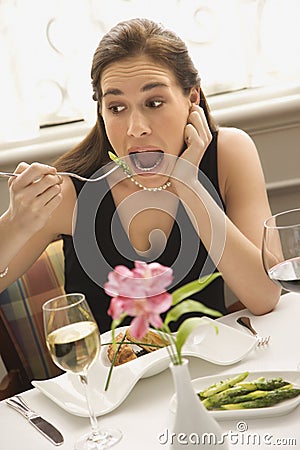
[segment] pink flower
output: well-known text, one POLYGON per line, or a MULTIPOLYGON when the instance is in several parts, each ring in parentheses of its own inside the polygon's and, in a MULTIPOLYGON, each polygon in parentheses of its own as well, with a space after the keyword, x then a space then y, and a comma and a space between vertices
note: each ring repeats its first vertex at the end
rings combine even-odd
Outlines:
POLYGON ((118 320, 123 313, 134 317, 130 327, 132 335, 138 339, 142 339, 150 325, 157 328, 161 327, 163 323, 160 314, 169 309, 172 303, 172 295, 166 292, 166 287, 173 281, 173 273, 172 269, 161 265, 157 263, 146 264, 145 262, 135 261, 135 265, 134 269, 130 270, 124 266, 116 266, 115 270, 109 273, 108 281, 104 286, 105 292, 112 297, 108 313, 114 320, 118 320))

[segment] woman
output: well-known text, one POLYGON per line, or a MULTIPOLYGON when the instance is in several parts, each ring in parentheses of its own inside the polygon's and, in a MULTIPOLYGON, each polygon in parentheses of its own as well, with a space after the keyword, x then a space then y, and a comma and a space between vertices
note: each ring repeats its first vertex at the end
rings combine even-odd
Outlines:
POLYGON ((272 310, 279 299, 280 291, 268 278, 264 271, 260 254, 263 222, 270 213, 262 170, 254 143, 247 134, 237 129, 216 127, 211 118, 197 71, 190 58, 185 45, 174 33, 146 19, 134 19, 119 24, 103 37, 95 53, 91 72, 94 94, 98 110, 97 123, 81 144, 58 160, 54 168, 35 163, 31 165, 21 163, 15 171, 22 176, 9 180, 11 199, 9 209, 1 218, 1 270, 0 286, 2 290, 28 269, 50 242, 60 236, 64 238, 66 292, 79 291, 85 293, 103 333, 110 327, 110 321, 107 312, 109 301, 102 288, 108 273, 115 265, 122 264, 131 268, 134 260, 157 261, 174 269, 176 287, 215 270, 222 272, 223 280, 219 278, 197 296, 200 301, 225 313, 223 279, 246 307, 255 314, 263 314, 272 310), (56 171, 71 171, 89 177, 110 161, 109 152, 113 152, 121 165, 116 171, 97 183, 84 183, 56 175, 56 171), (76 220, 73 228, 72 219, 76 205, 76 220))

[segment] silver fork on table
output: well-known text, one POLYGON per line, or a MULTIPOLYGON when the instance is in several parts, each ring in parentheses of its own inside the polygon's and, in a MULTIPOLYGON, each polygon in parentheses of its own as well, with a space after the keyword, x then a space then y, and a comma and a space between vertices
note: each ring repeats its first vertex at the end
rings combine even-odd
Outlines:
POLYGON ((255 337, 257 340, 257 345, 260 346, 264 346, 268 344, 270 340, 270 336, 260 336, 256 330, 252 326, 250 318, 246 316, 242 316, 237 318, 237 323, 249 330, 255 337))
MULTIPOLYGON (((94 178, 88 178, 80 176, 80 175, 68 172, 57 172, 57 175, 64 176, 69 176, 77 179, 81 181, 94 182, 100 181, 101 180, 109 175, 115 171, 120 166, 116 165, 114 167, 104 174, 98 177, 94 178)), ((21 174, 19 174, 8 172, 1 172, 0 170, 0 177, 4 177, 8 178, 13 177, 17 177, 21 174)))

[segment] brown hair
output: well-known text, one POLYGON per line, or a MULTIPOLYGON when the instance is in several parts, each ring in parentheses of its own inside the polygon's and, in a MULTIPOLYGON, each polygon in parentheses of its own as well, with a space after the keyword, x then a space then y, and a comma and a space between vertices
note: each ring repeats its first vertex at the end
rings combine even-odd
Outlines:
POLYGON ((114 151, 107 137, 101 113, 101 102, 102 98, 101 83, 101 77, 104 69, 111 64, 122 59, 144 55, 148 56, 159 64, 168 67, 174 74, 177 81, 181 87, 184 95, 188 95, 192 86, 200 88, 200 105, 204 111, 210 127, 212 131, 217 129, 213 121, 204 95, 200 87, 200 78, 196 69, 189 55, 186 45, 176 34, 151 20, 139 18, 121 22, 114 27, 102 38, 94 55, 91 72, 92 84, 94 92, 93 98, 98 102, 98 115, 96 123, 84 140, 73 149, 58 159, 55 164, 58 170, 63 171, 67 170, 86 175, 91 174, 103 165, 110 161, 108 155, 108 150, 114 151))

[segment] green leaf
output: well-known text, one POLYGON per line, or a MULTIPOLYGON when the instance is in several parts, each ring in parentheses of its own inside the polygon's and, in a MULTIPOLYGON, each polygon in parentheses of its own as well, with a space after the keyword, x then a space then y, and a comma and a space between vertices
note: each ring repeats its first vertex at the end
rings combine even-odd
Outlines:
POLYGON ((202 277, 187 284, 175 290, 172 294, 172 304, 173 306, 190 296, 202 290, 218 277, 221 276, 221 272, 217 272, 204 277, 202 277))
POLYGON ((168 326, 169 322, 178 320, 183 314, 191 312, 198 312, 216 317, 221 317, 222 315, 221 313, 213 309, 209 308, 203 304, 195 300, 189 299, 183 301, 172 308, 167 314, 163 323, 168 326))
POLYGON ((113 153, 110 151, 108 151, 108 154, 111 160, 117 163, 119 162, 119 158, 113 153))
MULTIPOLYGON (((192 332, 193 330, 199 326, 211 325, 211 323, 207 321, 205 317, 204 318, 192 317, 193 318, 186 319, 180 326, 176 335, 175 345, 176 345, 178 360, 178 364, 182 364, 182 358, 181 354, 182 348, 186 341, 188 337, 192 332)), ((218 331, 217 326, 214 325, 217 333, 218 331)))
POLYGON ((127 174, 131 174, 130 169, 130 168, 126 162, 120 159, 120 158, 110 151, 108 151, 108 154, 111 160, 117 164, 124 169, 124 170, 127 174))

